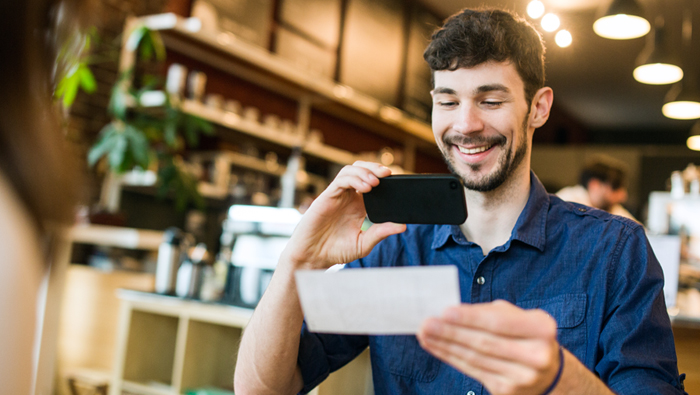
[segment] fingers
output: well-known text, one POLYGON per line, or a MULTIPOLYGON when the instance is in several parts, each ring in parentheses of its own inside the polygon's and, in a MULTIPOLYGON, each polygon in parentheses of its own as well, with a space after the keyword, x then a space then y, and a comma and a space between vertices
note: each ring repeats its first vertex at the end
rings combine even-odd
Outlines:
POLYGON ((363 255, 367 254, 382 240, 391 235, 401 233, 406 230, 406 225, 387 222, 388 223, 374 224, 361 235, 361 245, 360 249, 363 255))
POLYGON ((376 176, 380 178, 385 177, 391 175, 391 170, 385 166, 378 163, 361 161, 355 161, 352 166, 365 168, 373 172, 376 176))
POLYGON ((379 178, 385 177, 391 174, 391 170, 377 163, 357 161, 351 166, 344 166, 330 185, 336 188, 328 188, 327 191, 332 194, 336 194, 347 189, 353 189, 362 193, 366 193, 379 184, 379 178))
POLYGON ((530 366, 537 369, 544 369, 550 365, 551 351, 546 345, 556 339, 535 338, 529 339, 518 337, 506 337, 485 331, 450 324, 438 319, 427 319, 424 324, 421 337, 427 341, 444 342, 457 345, 479 355, 492 357, 499 360, 516 362, 530 366))
POLYGON ((558 353, 558 344, 556 340, 556 323, 548 314, 541 310, 523 310, 503 300, 475 305, 463 305, 447 309, 442 317, 426 319, 417 336, 422 347, 433 355, 483 383, 493 394, 509 394, 540 393, 553 379, 559 366, 558 353))
POLYGON ((524 365, 509 361, 486 357, 470 349, 448 342, 432 339, 427 339, 422 344, 431 354, 452 366, 456 369, 472 377, 476 378, 483 383, 494 393, 520 393, 518 389, 537 385, 540 378, 537 371, 524 365))
POLYGON ((498 300, 490 303, 472 304, 464 304, 446 309, 442 318, 447 322, 462 326, 481 330, 504 336, 529 338, 534 337, 547 338, 556 338, 556 321, 543 310, 524 310, 506 301, 498 300))

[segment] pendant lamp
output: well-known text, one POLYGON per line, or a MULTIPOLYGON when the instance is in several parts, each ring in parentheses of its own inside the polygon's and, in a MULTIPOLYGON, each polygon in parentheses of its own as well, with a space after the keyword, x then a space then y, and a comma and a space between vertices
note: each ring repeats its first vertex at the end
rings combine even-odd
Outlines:
POLYGON ((690 135, 687 141, 687 147, 692 150, 696 151, 700 151, 700 121, 697 121, 692 127, 690 131, 690 135))
POLYGON ((637 66, 633 72, 634 79, 639 82, 647 84, 658 85, 670 84, 680 81, 683 77, 683 71, 680 66, 680 60, 676 54, 669 48, 665 35, 665 30, 663 17, 659 16, 656 21, 654 29, 652 33, 648 38, 646 46, 637 59, 637 66))
POLYGON ((696 73, 688 73, 683 80, 683 81, 673 86, 666 96, 665 103, 662 108, 663 114, 668 118, 685 120, 690 119, 696 119, 700 118, 700 90, 698 86, 698 79, 696 73))
POLYGON ((622 40, 635 38, 643 36, 649 32, 651 27, 649 22, 644 18, 642 9, 636 0, 613 0, 604 15, 597 19, 594 23, 593 28, 596 34, 604 38, 622 40))

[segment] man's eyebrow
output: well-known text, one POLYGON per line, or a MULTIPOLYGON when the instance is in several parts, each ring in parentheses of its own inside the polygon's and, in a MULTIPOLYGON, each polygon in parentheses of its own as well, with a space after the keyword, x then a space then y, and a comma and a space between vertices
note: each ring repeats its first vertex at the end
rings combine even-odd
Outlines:
POLYGON ((492 84, 484 85, 480 86, 475 89, 475 94, 496 91, 500 91, 506 93, 510 93, 510 89, 506 86, 501 84, 495 83, 496 84, 492 84))
POLYGON ((457 92, 453 89, 445 87, 437 87, 433 90, 433 94, 445 94, 456 95, 457 92))

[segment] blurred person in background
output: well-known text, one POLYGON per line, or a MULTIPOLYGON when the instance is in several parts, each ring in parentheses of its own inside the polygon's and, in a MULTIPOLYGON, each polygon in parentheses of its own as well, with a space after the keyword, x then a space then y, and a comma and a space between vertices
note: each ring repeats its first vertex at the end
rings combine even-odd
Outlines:
POLYGON ((66 142, 61 130, 57 109, 52 102, 57 48, 68 30, 75 27, 78 8, 78 1, 42 0, 22 0, 18 1, 3 1, 0 11, 0 26, 2 41, 0 47, 0 169, 0 393, 20 395, 31 393, 39 342, 40 310, 37 306, 41 284, 47 278, 60 229, 71 223, 73 216, 73 195, 77 190, 74 169, 64 147, 66 142))
POLYGON ((581 170, 578 185, 563 188, 555 194, 563 200, 573 202, 596 208, 639 222, 631 213, 621 205, 627 201, 628 196, 627 189, 628 178, 626 168, 610 158, 601 157, 589 163, 581 170))

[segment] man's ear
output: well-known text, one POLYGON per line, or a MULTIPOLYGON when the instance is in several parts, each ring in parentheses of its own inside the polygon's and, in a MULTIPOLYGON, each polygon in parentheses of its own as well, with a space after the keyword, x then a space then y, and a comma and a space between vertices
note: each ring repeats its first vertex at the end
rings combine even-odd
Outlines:
POLYGON ((538 128, 545 124, 549 117, 551 108, 553 101, 553 92, 551 88, 547 87, 543 87, 536 92, 533 99, 530 111, 529 127, 538 128))

